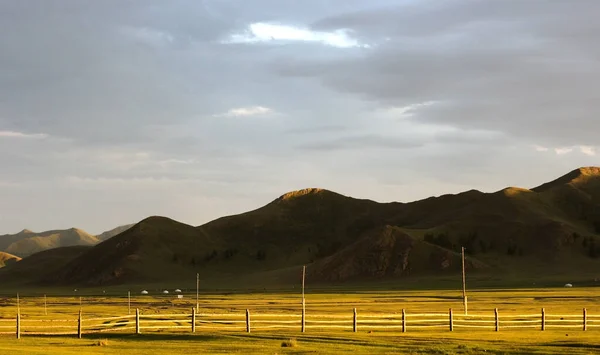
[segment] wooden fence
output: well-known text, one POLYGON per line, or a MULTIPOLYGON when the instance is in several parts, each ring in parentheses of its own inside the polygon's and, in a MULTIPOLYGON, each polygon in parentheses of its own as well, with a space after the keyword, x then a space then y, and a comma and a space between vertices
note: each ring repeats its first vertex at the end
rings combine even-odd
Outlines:
POLYGON ((188 314, 143 314, 137 309, 135 315, 108 317, 85 318, 80 310, 78 318, 68 319, 45 319, 23 318, 18 313, 15 319, 0 319, 0 335, 15 335, 18 339, 23 335, 73 335, 81 338, 84 334, 107 333, 134 333, 138 334, 155 331, 177 331, 194 332, 206 330, 211 331, 244 331, 295 330, 299 331, 333 329, 352 332, 365 331, 393 331, 397 332, 446 330, 453 331, 461 329, 483 329, 497 332, 506 329, 537 329, 542 331, 550 329, 567 328, 585 331, 595 328, 600 328, 600 315, 590 315, 584 308, 581 314, 549 314, 543 309, 538 314, 502 314, 496 309, 488 314, 474 314, 466 315, 454 312, 451 308, 448 313, 428 313, 412 314, 404 310, 395 314, 359 314, 355 308, 347 314, 288 314, 252 313, 248 310, 242 313, 198 313, 194 309, 188 314))

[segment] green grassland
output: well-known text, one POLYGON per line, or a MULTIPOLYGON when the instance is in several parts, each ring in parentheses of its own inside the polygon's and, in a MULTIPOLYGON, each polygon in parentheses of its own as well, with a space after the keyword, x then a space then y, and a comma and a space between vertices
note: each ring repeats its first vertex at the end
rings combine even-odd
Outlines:
MULTIPOLYGON (((313 314, 347 314, 350 321, 353 308, 357 308, 359 322, 358 331, 308 328, 305 333, 293 329, 281 330, 259 330, 246 333, 243 326, 220 331, 202 329, 201 324, 194 335, 187 330, 167 331, 143 331, 140 336, 133 333, 86 335, 81 340, 73 336, 45 337, 23 335, 19 341, 12 335, 0 336, 0 353, 19 352, 30 354, 99 354, 108 353, 131 354, 167 354, 189 352, 208 354, 230 353, 253 354, 333 354, 351 351, 357 354, 589 354, 600 352, 600 328, 591 328, 585 332, 580 328, 549 328, 543 332, 536 329, 526 330, 502 329, 498 332, 487 329, 456 329, 452 333, 448 329, 426 330, 409 329, 405 334, 396 329, 371 329, 360 323, 361 315, 372 314, 398 314, 405 308, 408 315, 418 313, 447 313, 450 307, 457 313, 462 312, 461 292, 457 290, 411 291, 407 290, 385 291, 372 291, 362 288, 323 291, 306 293, 306 306, 307 320, 313 314), (296 340, 295 347, 282 347, 282 342, 292 338, 296 340)), ((600 299, 597 288, 554 288, 550 289, 490 289, 469 291, 469 314, 493 314, 493 309, 498 307, 500 316, 512 314, 538 314, 543 307, 548 314, 567 314, 580 315, 584 306, 590 314, 600 314, 600 299)), ((30 319, 76 319, 80 308, 85 322, 85 317, 126 315, 128 311, 128 299, 122 290, 107 290, 105 294, 97 295, 98 290, 70 290, 71 295, 64 295, 65 290, 35 290, 20 294, 19 306, 23 321, 30 319), (48 292, 47 303, 48 316, 44 311, 44 292, 48 292)), ((219 293, 202 292, 199 297, 200 313, 233 313, 242 315, 248 308, 252 314, 270 313, 301 314, 301 296, 297 289, 284 292, 260 293, 233 292, 219 293)), ((157 314, 190 313, 196 302, 195 293, 191 290, 181 299, 151 291, 149 296, 139 295, 137 291, 132 296, 132 309, 139 308, 142 314, 157 314)), ((3 295, 0 299, 0 318, 14 318, 17 311, 16 296, 3 295)))

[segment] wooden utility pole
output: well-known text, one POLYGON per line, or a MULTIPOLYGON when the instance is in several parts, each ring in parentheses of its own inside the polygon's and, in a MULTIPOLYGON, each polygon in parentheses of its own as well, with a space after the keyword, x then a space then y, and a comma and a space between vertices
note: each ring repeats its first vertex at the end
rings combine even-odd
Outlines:
POLYGON ((199 309, 199 273, 197 273, 196 284, 196 310, 198 313, 199 309))
POLYGON ((304 264, 303 268, 302 279, 302 318, 301 331, 304 332, 305 332, 305 275, 306 267, 304 264))
POLYGON ((128 292, 128 315, 132 314, 131 313, 131 294, 129 290, 128 292))
POLYGON ((465 248, 461 246, 462 266, 462 280, 463 292, 463 296, 464 314, 467 315, 468 313, 468 305, 466 291, 466 284, 465 263, 465 254, 464 252, 465 248))

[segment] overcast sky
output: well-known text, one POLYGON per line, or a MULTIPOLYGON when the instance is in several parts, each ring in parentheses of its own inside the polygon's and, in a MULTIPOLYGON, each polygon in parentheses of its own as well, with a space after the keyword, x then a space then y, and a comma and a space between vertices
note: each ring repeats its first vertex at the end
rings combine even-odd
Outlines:
POLYGON ((258 208, 288 191, 309 187, 327 188, 346 195, 383 201, 408 201, 471 189, 494 191, 507 186, 533 187, 581 166, 597 165, 600 148, 598 105, 600 101, 600 1, 472 0, 112 0, 94 1, 68 0, 0 0, 0 235, 25 229, 39 230, 78 227, 94 234, 121 224, 136 222, 150 215, 164 215, 196 226, 220 216, 258 208))

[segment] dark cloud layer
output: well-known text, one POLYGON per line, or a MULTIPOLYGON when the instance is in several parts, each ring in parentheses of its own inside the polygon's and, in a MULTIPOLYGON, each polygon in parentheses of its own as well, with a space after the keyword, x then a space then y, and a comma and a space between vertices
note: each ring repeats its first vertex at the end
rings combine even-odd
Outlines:
POLYGON ((533 186, 576 167, 596 163, 598 147, 596 107, 600 67, 599 22, 600 3, 593 0, 572 1, 378 0, 255 0, 93 1, 0 1, 0 167, 0 234, 25 228, 44 229, 76 226, 96 232, 158 213, 193 224, 259 206, 289 190, 317 185, 360 197, 403 201, 472 188, 492 190, 508 185, 533 186))

